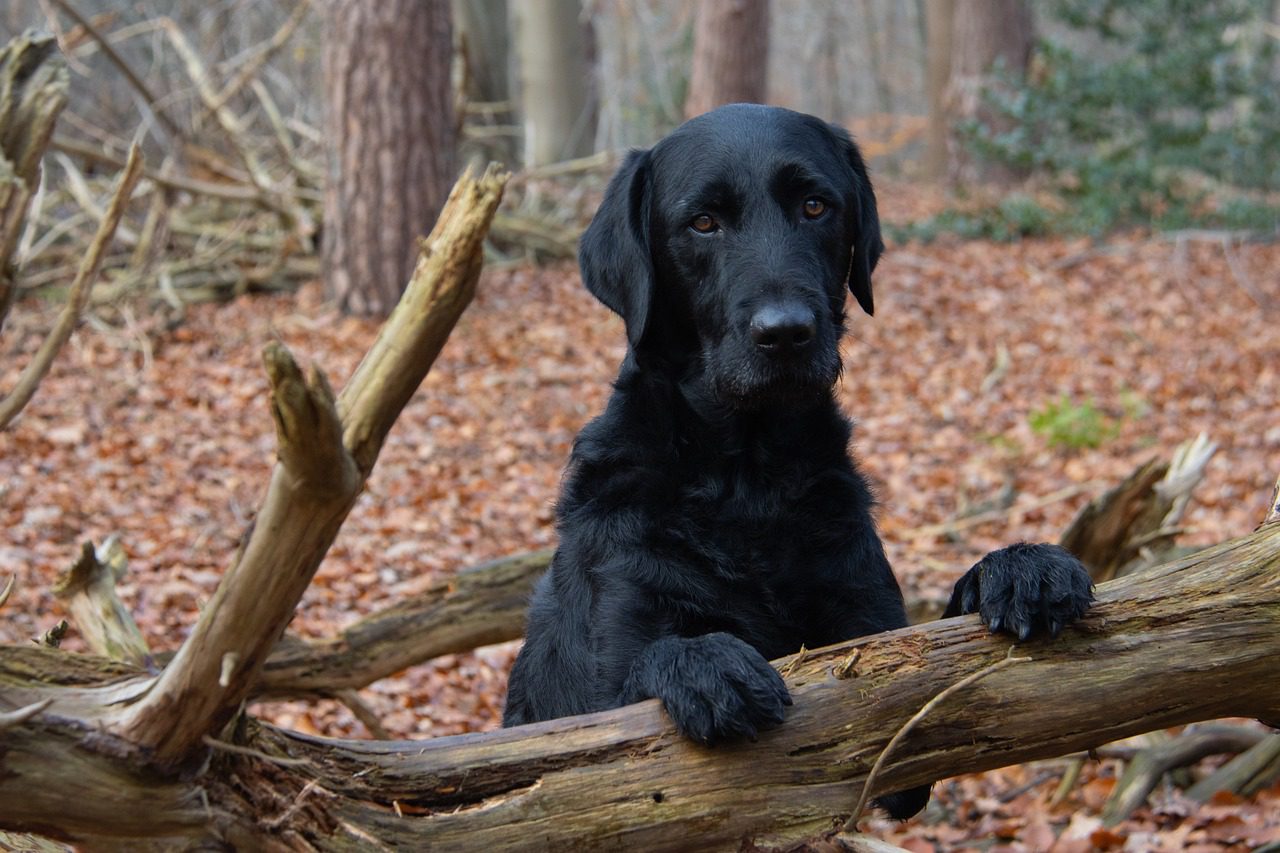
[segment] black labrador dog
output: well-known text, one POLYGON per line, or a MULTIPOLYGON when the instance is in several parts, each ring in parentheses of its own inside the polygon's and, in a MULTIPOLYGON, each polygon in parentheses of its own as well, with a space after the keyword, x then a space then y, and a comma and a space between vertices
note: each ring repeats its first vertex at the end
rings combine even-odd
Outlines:
MULTIPOLYGON (((587 289, 624 319, 629 346, 606 411, 582 430, 574 446, 558 507, 559 549, 532 596, 526 640, 511 673, 504 725, 522 724, 660 698, 681 733, 704 744, 745 737, 780 723, 791 697, 769 659, 907 625, 903 601, 872 519, 873 499, 849 452, 851 425, 832 397, 842 364, 838 345, 845 326, 845 286, 868 315, 873 309, 871 276, 882 250, 875 198, 861 155, 846 132, 816 118, 778 108, 734 104, 690 120, 650 150, 630 153, 581 242, 580 265, 587 289)), ((1038 631, 1054 634, 1085 611, 1092 599, 1090 579, 1078 561, 1057 546, 1019 544, 989 554, 958 581, 946 615, 980 612, 986 626, 1025 638, 1038 631)), ((879 800, 892 816, 905 819, 927 803, 928 786, 879 800)))

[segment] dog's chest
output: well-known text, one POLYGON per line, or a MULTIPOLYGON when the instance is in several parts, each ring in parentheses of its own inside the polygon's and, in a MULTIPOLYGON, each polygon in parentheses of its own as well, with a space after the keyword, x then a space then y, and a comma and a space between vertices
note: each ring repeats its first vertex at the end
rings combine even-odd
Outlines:
POLYGON ((673 542, 702 583, 714 590, 714 615, 721 628, 748 635, 775 634, 787 638, 796 632, 791 617, 811 588, 810 580, 829 557, 821 543, 828 537, 818 535, 818 529, 829 523, 812 512, 802 482, 750 475, 730 470, 690 478, 668 513, 667 531, 680 541, 673 542))

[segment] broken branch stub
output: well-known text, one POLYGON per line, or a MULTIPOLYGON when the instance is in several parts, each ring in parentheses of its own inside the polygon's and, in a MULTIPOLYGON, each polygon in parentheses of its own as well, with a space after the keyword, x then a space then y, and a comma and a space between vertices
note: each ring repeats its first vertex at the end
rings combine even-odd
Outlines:
POLYGON ((118 539, 112 537, 98 551, 89 541, 83 545, 80 557, 58 580, 52 588, 53 595, 67 604, 73 622, 91 650, 110 659, 146 666, 150 660, 150 653, 145 640, 130 612, 117 595, 115 587, 125 571, 124 555, 118 539))
POLYGON ((0 49, 0 329, 15 298, 17 289, 10 266, 13 254, 17 247, 29 206, 40 180, 40 165, 58 118, 66 104, 69 85, 69 73, 52 36, 27 32, 11 40, 0 49))

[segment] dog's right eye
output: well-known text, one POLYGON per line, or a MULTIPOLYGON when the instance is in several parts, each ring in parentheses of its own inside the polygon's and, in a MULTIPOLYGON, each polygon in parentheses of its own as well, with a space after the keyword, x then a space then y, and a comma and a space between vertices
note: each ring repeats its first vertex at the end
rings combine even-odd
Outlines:
POLYGON ((696 232, 703 234, 709 234, 719 230, 719 224, 714 218, 706 214, 701 214, 692 220, 689 227, 696 232))

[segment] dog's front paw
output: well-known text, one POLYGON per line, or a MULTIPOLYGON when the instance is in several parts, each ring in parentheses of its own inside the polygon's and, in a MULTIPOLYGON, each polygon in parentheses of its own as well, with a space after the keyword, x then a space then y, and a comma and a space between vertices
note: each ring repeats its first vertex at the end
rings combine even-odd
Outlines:
POLYGON ((945 615, 949 616, 979 612, 983 622, 993 632, 1004 631, 1024 640, 1043 630, 1056 637, 1061 629, 1084 614, 1093 601, 1092 582, 1084 566, 1066 550, 1056 545, 1023 543, 1010 546, 990 553, 969 570, 956 584, 945 615))
POLYGON ((781 676, 756 649, 734 636, 726 633, 714 633, 692 638, 666 638, 651 645, 638 662, 624 690, 624 703, 650 697, 660 698, 681 735, 707 745, 742 738, 755 739, 758 732, 777 726, 784 719, 784 708, 793 702, 781 676))

